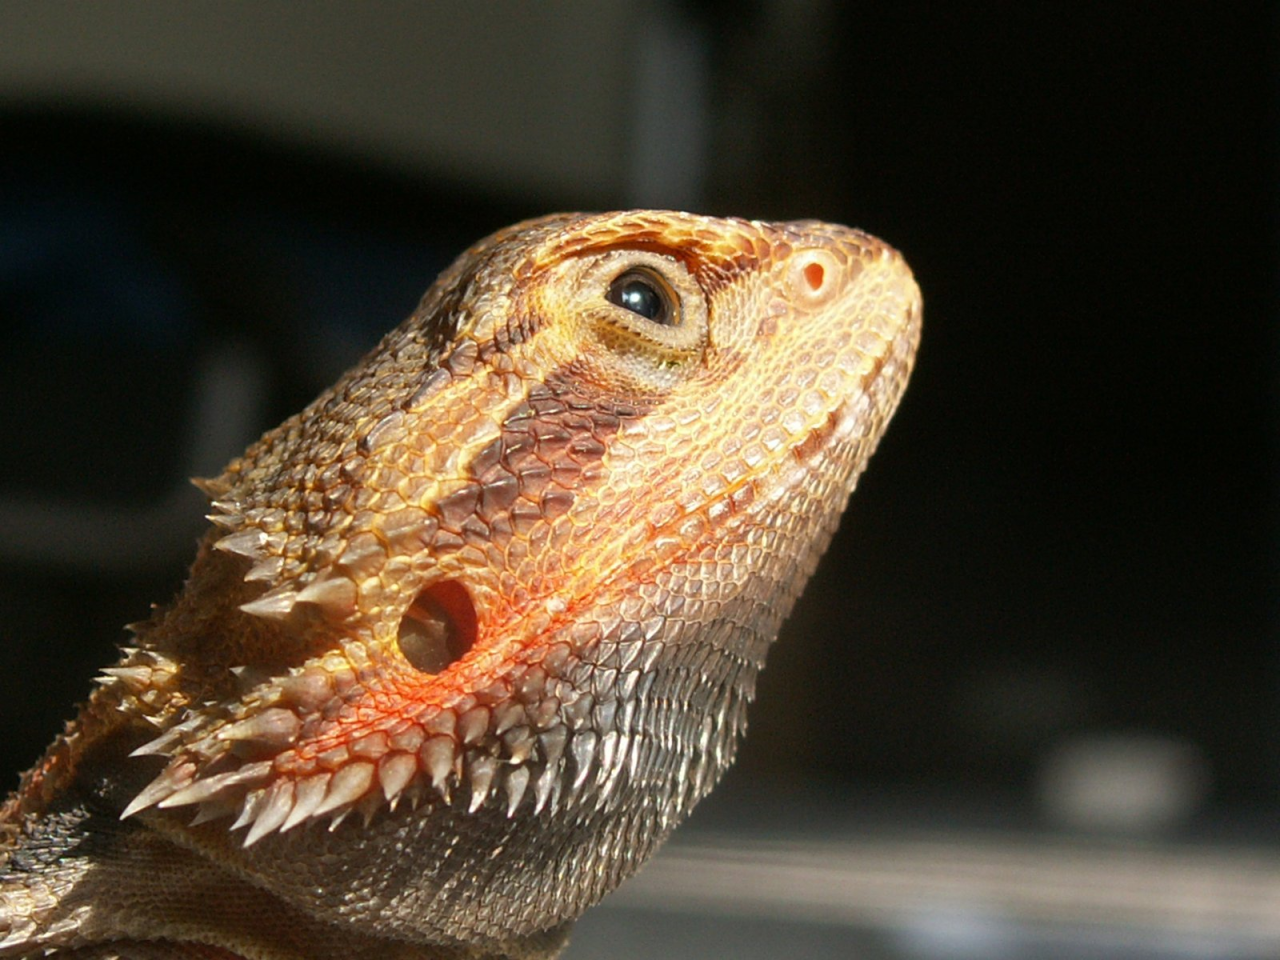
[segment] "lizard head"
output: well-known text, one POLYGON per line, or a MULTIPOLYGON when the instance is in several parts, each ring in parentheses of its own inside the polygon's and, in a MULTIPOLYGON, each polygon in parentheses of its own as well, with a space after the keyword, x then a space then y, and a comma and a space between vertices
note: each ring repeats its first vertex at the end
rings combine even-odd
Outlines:
POLYGON ((549 217, 508 228, 477 244, 440 276, 414 315, 326 394, 258 442, 210 482, 213 526, 182 597, 156 616, 98 695, 150 735, 134 753, 161 768, 124 811, 255 878, 255 883, 319 916, 340 915, 379 934, 451 941, 521 934, 575 916, 633 870, 728 766, 767 648, 825 545, 906 384, 919 334, 920 295, 900 255, 862 232, 816 222, 768 223, 642 211, 549 217))

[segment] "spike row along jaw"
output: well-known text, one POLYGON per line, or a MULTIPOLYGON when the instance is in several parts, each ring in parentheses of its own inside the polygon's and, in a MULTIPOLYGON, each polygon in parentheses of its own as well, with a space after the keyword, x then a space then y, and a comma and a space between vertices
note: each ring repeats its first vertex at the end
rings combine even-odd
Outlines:
POLYGON ((671 625, 656 617, 621 628, 614 639, 585 639, 590 630, 575 629, 584 656, 565 643, 556 644, 533 666, 512 677, 512 691, 497 686, 477 691, 420 722, 403 722, 334 746, 305 766, 294 756, 280 760, 299 739, 313 738, 344 693, 357 688, 358 670, 311 667, 257 687, 233 711, 221 716, 204 707, 133 751, 132 756, 166 756, 170 761, 121 813, 127 819, 149 808, 196 807, 193 826, 232 816, 231 831, 244 829, 243 844, 250 847, 268 834, 324 819, 333 831, 354 811, 367 823, 382 810, 392 814, 402 801, 415 810, 426 801, 456 806, 473 814, 484 803, 499 804, 511 818, 523 804, 535 815, 588 801, 600 810, 613 806, 620 786, 680 764, 685 774, 675 779, 669 817, 684 811, 711 786, 711 771, 728 765, 733 736, 712 743, 710 732, 723 724, 700 720, 697 735, 681 728, 687 718, 663 715, 663 708, 747 670, 746 662, 715 668, 705 651, 691 647, 692 657, 672 654, 658 637, 671 625), (657 683, 666 672, 654 669, 659 659, 670 659, 678 677, 672 682, 657 683))

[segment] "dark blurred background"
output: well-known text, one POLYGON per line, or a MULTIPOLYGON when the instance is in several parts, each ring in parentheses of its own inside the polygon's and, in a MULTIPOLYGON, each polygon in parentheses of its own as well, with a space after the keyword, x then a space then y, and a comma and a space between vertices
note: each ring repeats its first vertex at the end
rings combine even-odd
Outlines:
POLYGON ((1280 838, 1280 645, 1277 447, 1277 17, 1269 5, 781 2, 285 3, 169 5, 12 0, 0 8, 0 587, 0 766, 14 786, 126 636, 120 628, 178 589, 202 524, 201 498, 183 478, 215 472, 249 440, 301 406, 410 311, 437 271, 469 242, 513 220, 554 210, 660 206, 772 219, 814 217, 861 226, 903 249, 925 292, 925 335, 914 382, 824 564, 771 657, 740 764, 704 815, 714 825, 941 827, 1271 850, 1280 838))

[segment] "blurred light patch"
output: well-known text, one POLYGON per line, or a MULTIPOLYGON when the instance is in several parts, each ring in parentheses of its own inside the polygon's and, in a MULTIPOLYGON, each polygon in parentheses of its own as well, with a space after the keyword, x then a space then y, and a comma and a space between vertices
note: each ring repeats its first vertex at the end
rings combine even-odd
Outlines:
POLYGON ((1113 733, 1102 735, 1076 737, 1061 741, 1047 754, 1038 774, 1036 792, 1050 823, 1067 829, 1113 833, 1150 834, 1166 831, 1185 824, 1202 808, 1208 796, 1211 782, 1209 767, 1201 750, 1195 744, 1169 736, 1113 733))

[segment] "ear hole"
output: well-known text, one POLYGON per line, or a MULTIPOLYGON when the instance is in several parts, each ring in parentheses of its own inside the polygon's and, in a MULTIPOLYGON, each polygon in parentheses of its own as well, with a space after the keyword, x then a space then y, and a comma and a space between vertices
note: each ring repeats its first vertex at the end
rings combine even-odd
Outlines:
POLYGON ((439 673, 466 654, 475 644, 477 633, 477 621, 475 607, 467 590, 458 581, 442 581, 424 589, 405 613, 399 628, 398 643, 401 652, 414 668, 425 673, 439 673))
POLYGON ((805 280, 813 292, 818 292, 822 287, 825 277, 825 268, 819 263, 815 261, 806 265, 803 269, 803 273, 805 280))

